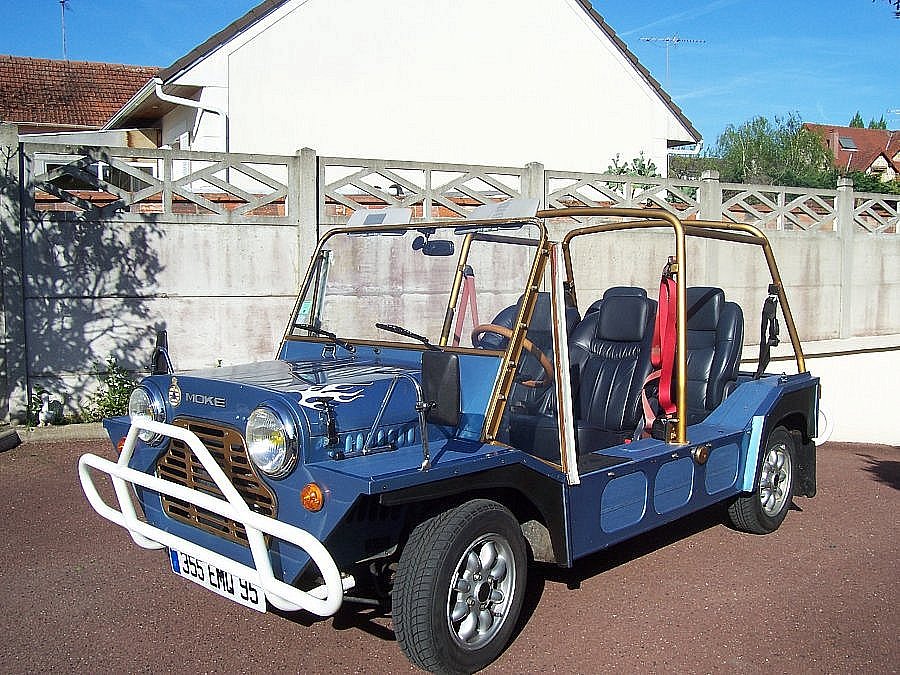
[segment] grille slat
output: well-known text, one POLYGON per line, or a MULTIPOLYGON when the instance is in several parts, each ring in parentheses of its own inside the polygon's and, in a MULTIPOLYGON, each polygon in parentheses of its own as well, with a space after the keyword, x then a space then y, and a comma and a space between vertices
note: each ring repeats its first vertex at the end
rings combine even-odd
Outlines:
MULTIPOLYGON (((250 508, 255 512, 272 517, 276 516, 276 504, 275 495, 257 476, 248 459, 242 436, 235 430, 225 427, 214 427, 209 424, 180 419, 174 421, 174 425, 193 431, 208 450, 250 508)), ((167 451, 157 462, 157 476, 219 498, 225 498, 205 469, 186 444, 177 439, 171 439, 167 451)), ((240 544, 247 545, 248 539, 243 525, 172 497, 161 495, 164 510, 169 517, 240 544)))

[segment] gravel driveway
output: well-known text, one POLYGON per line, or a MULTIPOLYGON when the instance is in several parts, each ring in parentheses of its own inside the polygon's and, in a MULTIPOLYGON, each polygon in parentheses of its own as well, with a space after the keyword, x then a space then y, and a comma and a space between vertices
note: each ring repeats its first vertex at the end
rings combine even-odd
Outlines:
MULTIPOLYGON (((531 568, 524 628, 489 672, 633 673, 640 672, 896 672, 900 665, 897 520, 900 506, 900 449, 890 446, 831 443, 819 449, 819 497, 799 500, 778 533, 764 537, 742 534, 725 527, 720 509, 704 512, 580 562, 574 569, 531 568)), ((111 456, 108 444, 95 440, 63 443, 30 442, 0 455, 0 512, 4 542, 0 552, 0 672, 108 673, 139 672, 408 672, 412 670, 395 643, 390 618, 347 604, 336 617, 321 622, 245 609, 171 574, 164 552, 137 549, 124 530, 96 516, 83 497, 75 470, 78 455, 88 451, 111 456)))

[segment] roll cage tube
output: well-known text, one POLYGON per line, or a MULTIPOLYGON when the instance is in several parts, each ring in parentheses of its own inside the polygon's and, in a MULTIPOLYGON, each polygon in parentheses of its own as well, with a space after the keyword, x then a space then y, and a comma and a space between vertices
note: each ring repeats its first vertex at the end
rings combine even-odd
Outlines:
POLYGON ((673 227, 676 238, 677 309, 676 378, 678 417, 676 424, 674 444, 687 444, 685 415, 681 412, 686 409, 686 279, 685 240, 686 236, 757 245, 762 248, 772 282, 776 288, 783 315, 794 351, 799 372, 806 372, 805 362, 797 331, 769 241, 760 229, 750 224, 700 220, 683 222, 669 212, 659 209, 610 208, 604 207, 578 207, 574 208, 540 210, 536 215, 541 218, 584 217, 611 217, 640 219, 586 226, 569 231, 562 241, 566 273, 566 289, 575 301, 576 293, 570 250, 571 241, 576 237, 601 232, 656 227, 673 227))
MULTIPOLYGON (((439 344, 447 347, 450 337, 451 329, 458 307, 463 282, 468 264, 468 258, 472 241, 484 241, 517 245, 529 245, 539 247, 541 243, 547 240, 547 233, 542 223, 533 219, 520 219, 511 222, 534 224, 539 228, 541 235, 539 240, 528 238, 505 235, 496 235, 484 233, 471 233, 465 237, 460 252, 443 325, 439 344)), ((470 224, 479 221, 465 221, 470 224)), ((490 221, 497 223, 505 221, 490 221)))
POLYGON ((687 378, 686 367, 687 357, 686 334, 686 299, 685 260, 686 252, 684 227, 679 219, 669 212, 659 209, 608 208, 602 207, 577 207, 575 208, 542 210, 537 213, 538 218, 587 217, 595 216, 645 218, 641 220, 587 226, 575 229, 567 233, 562 242, 565 261, 567 289, 574 300, 576 295, 569 248, 572 238, 600 232, 625 229, 670 226, 674 230, 676 245, 674 268, 676 283, 676 352, 675 356, 676 370, 676 415, 674 433, 668 442, 678 445, 688 444, 686 431, 687 389, 686 384, 687 378))

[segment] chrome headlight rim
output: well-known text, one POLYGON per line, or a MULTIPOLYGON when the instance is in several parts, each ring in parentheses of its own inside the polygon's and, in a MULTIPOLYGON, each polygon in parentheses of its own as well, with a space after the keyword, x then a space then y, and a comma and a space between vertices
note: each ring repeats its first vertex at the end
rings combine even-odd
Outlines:
POLYGON ((275 402, 268 401, 258 405, 248 416, 244 436, 248 458, 254 468, 265 476, 272 479, 282 479, 291 474, 298 464, 299 456, 299 429, 292 415, 286 407, 275 402), (275 469, 267 469, 254 455, 251 445, 253 441, 251 434, 251 424, 256 414, 273 416, 279 424, 284 441, 283 459, 275 469))
MULTIPOLYGON (((160 395, 151 388, 141 384, 134 389, 129 397, 128 408, 129 418, 133 420, 136 416, 143 416, 158 422, 166 422, 165 406, 160 395), (146 413, 137 412, 145 409, 146 413), (140 400, 142 396, 146 400, 140 400)), ((137 433, 141 441, 153 446, 158 445, 163 438, 163 436, 154 432, 142 429, 137 433)))

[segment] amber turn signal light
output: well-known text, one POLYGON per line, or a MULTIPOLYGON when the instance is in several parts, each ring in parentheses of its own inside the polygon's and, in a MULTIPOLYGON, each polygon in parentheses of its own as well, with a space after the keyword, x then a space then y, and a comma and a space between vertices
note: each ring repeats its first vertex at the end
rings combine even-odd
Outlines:
POLYGON ((122 436, 124 437, 121 437, 117 444, 117 450, 120 455, 122 451, 126 442, 126 437, 122 436))
POLYGON ((320 511, 324 505, 324 495, 321 487, 314 483, 309 483, 303 487, 300 496, 302 506, 309 511, 314 512, 320 511))

